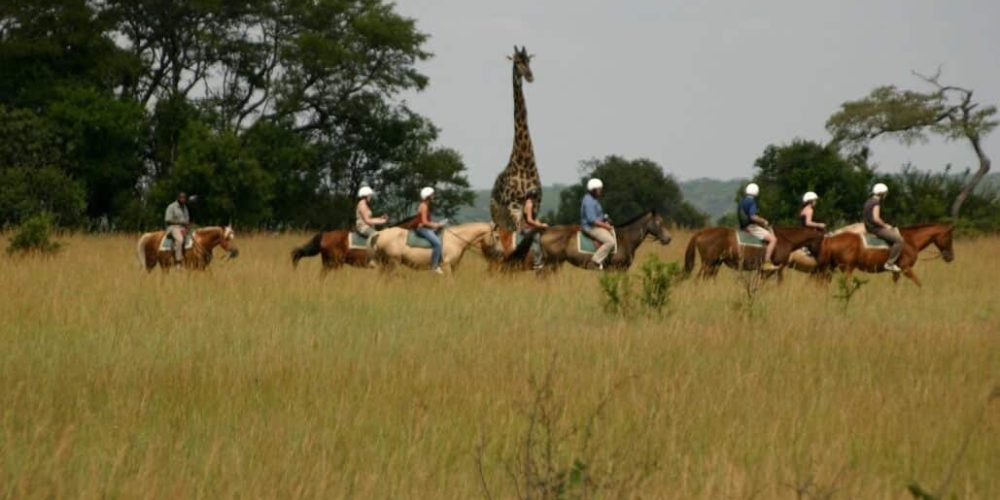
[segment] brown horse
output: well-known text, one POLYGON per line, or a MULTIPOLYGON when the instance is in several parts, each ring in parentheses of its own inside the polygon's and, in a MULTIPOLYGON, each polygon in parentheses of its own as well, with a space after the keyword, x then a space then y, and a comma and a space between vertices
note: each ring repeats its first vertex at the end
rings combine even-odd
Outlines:
MULTIPOLYGON (((818 269, 828 277, 830 270, 837 268, 844 272, 849 280, 854 270, 875 273, 884 271, 883 267, 888 258, 889 250, 885 248, 866 248, 862 240, 863 236, 852 233, 841 233, 826 238, 818 255, 818 269)), ((938 248, 944 261, 949 262, 954 261, 953 240, 953 226, 946 224, 923 224, 898 229, 905 242, 903 251, 897 263, 904 274, 916 284, 921 285, 919 278, 913 272, 920 251, 933 244, 938 248)), ((899 277, 898 273, 893 276, 895 282, 899 277)))
MULTIPOLYGON (((196 229, 192 235, 193 247, 184 253, 184 267, 189 269, 204 270, 211 261, 215 247, 219 246, 225 250, 230 258, 238 257, 239 251, 234 242, 235 233, 230 226, 214 226, 196 229)), ((157 231, 143 234, 139 239, 137 245, 137 258, 139 262, 147 271, 152 271, 158 263, 163 271, 168 271, 174 263, 174 255, 172 250, 162 252, 160 248, 163 238, 167 236, 165 231, 157 231)))
MULTIPOLYGON (((714 277, 723 263, 732 269, 755 270, 759 269, 765 253, 765 247, 749 246, 739 247, 734 228, 715 227, 705 229, 694 234, 688 244, 685 255, 685 273, 690 274, 694 266, 696 254, 700 255, 702 263, 699 275, 703 277, 714 277)), ((778 240, 772 259, 775 264, 782 265, 786 263, 790 253, 800 248, 807 247, 815 254, 819 252, 824 236, 823 232, 814 228, 796 227, 775 227, 774 232, 778 240)))
MULTIPOLYGON (((604 269, 622 271, 628 269, 633 262, 636 251, 649 235, 665 246, 673 239, 666 228, 666 223, 662 216, 650 210, 620 225, 614 226, 618 246, 616 252, 607 258, 604 269)), ((582 253, 578 250, 579 224, 548 227, 540 236, 540 244, 545 256, 546 270, 556 270, 565 262, 585 269, 593 256, 589 253, 582 253)), ((531 240, 525 240, 512 250, 503 252, 508 255, 504 258, 503 269, 531 269, 531 240)), ((507 232, 508 237, 501 239, 509 244, 512 239, 507 232)))

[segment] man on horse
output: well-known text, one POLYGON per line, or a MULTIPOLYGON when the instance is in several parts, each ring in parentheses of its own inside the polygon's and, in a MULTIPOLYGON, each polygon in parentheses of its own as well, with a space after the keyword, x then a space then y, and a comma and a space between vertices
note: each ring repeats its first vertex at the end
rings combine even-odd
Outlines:
POLYGON ((520 231, 524 239, 529 239, 532 241, 531 246, 533 253, 533 268, 538 271, 544 267, 544 257, 540 243, 540 233, 550 226, 536 219, 539 208, 538 203, 540 196, 540 190, 537 188, 532 188, 526 194, 523 206, 523 217, 520 226, 520 231))
POLYGON ((872 195, 865 203, 863 209, 863 217, 866 231, 875 235, 891 244, 889 256, 884 266, 885 270, 898 273, 903 270, 896 264, 904 247, 904 241, 898 230, 881 218, 881 204, 888 192, 888 187, 883 183, 876 183, 872 189, 872 195))
POLYGON ((432 249, 431 262, 431 271, 437 274, 444 274, 440 266, 442 253, 442 242, 435 232, 444 226, 431 220, 431 204, 433 201, 435 190, 431 187, 424 187, 420 193, 421 202, 418 207, 417 224, 415 232, 430 243, 432 249))
POLYGON ((594 240, 600 242, 600 246, 595 252, 587 269, 603 269, 603 264, 607 257, 616 250, 617 243, 613 227, 608 220, 598 199, 603 195, 603 183, 600 179, 592 178, 587 183, 587 192, 581 202, 581 230, 588 236, 594 240))
POLYGON ((385 224, 389 221, 386 215, 378 217, 373 217, 370 202, 375 193, 373 189, 367 186, 363 186, 359 190, 357 194, 355 232, 370 239, 377 231, 374 226, 385 224))
POLYGON ((761 265, 761 270, 772 271, 779 269, 772 261, 772 256, 777 244, 777 239, 773 232, 769 230, 770 224, 766 219, 759 215, 756 198, 759 194, 759 186, 755 183, 749 183, 745 189, 745 195, 738 205, 738 218, 741 229, 767 243, 764 259, 761 265))
POLYGON ((186 193, 182 192, 177 194, 177 199, 167 207, 164 218, 166 226, 166 237, 173 239, 173 247, 176 267, 180 268, 183 262, 184 244, 186 235, 190 225, 190 218, 187 206, 187 198, 186 193))

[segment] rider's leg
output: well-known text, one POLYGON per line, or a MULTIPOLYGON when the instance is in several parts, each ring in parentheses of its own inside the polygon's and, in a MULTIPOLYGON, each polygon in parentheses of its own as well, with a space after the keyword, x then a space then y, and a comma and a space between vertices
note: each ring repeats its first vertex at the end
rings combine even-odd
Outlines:
POLYGON ((168 233, 173 241, 173 246, 176 265, 180 265, 183 261, 184 232, 181 227, 176 226, 169 228, 168 233))
POLYGON ((432 270, 437 270, 440 266, 442 250, 442 245, 440 240, 435 232, 426 228, 417 228, 417 233, 431 244, 432 249, 431 264, 432 270))
POLYGON ((764 260, 765 262, 772 263, 773 254, 775 250, 777 242, 776 236, 772 233, 768 232, 767 236, 763 238, 767 243, 764 260))
POLYGON ((616 246, 615 238, 611 232, 606 229, 597 227, 594 227, 586 231, 587 235, 596 240, 601 242, 601 246, 597 249, 592 258, 593 262, 598 265, 602 265, 610 254, 615 250, 616 246))

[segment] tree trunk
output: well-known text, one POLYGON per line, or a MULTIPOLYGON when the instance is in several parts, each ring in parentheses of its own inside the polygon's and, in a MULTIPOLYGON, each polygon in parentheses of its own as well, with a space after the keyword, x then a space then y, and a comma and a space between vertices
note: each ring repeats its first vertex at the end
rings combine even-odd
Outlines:
POLYGON ((991 166, 991 162, 990 158, 986 156, 981 147, 980 141, 978 137, 969 137, 970 141, 979 160, 980 166, 978 170, 966 184, 955 198, 951 208, 951 217, 956 221, 958 220, 961 207, 964 202, 974 191, 980 182, 990 170, 991 166))

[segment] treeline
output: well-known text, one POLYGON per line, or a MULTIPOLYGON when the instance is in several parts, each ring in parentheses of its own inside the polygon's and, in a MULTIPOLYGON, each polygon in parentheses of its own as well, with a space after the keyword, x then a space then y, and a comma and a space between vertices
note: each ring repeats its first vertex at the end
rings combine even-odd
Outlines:
MULTIPOLYGON (((753 181, 761 186, 760 204, 763 212, 772 222, 784 225, 797 224, 801 198, 806 191, 815 191, 822 197, 816 209, 816 219, 837 226, 861 220, 861 208, 873 185, 878 182, 886 183, 891 190, 884 204, 885 219, 896 225, 905 225, 932 222, 955 222, 963 232, 1000 232, 1000 188, 994 184, 983 183, 964 200, 961 218, 956 220, 951 217, 952 202, 968 183, 972 171, 952 172, 950 166, 942 172, 926 172, 909 165, 897 174, 881 174, 869 164, 867 150, 849 154, 840 150, 836 143, 822 144, 810 141, 797 140, 785 145, 770 145, 756 161, 753 181)), ((733 192, 733 213, 722 216, 717 222, 721 225, 736 225, 735 206, 740 193, 733 192)))
POLYGON ((436 146, 437 128, 397 99, 401 92, 420 90, 429 83, 414 65, 430 56, 423 48, 427 36, 382 0, 214 0, 199 2, 167 0, 10 0, 0 6, 0 225, 15 224, 38 212, 50 212, 61 226, 84 227, 100 223, 123 230, 159 226, 164 206, 180 189, 200 196, 192 212, 199 223, 229 222, 253 227, 328 227, 345 225, 353 216, 351 194, 364 183, 380 191, 379 208, 399 217, 410 211, 420 185, 436 185, 440 194, 439 211, 446 215, 472 199, 461 158, 455 151, 436 146))

